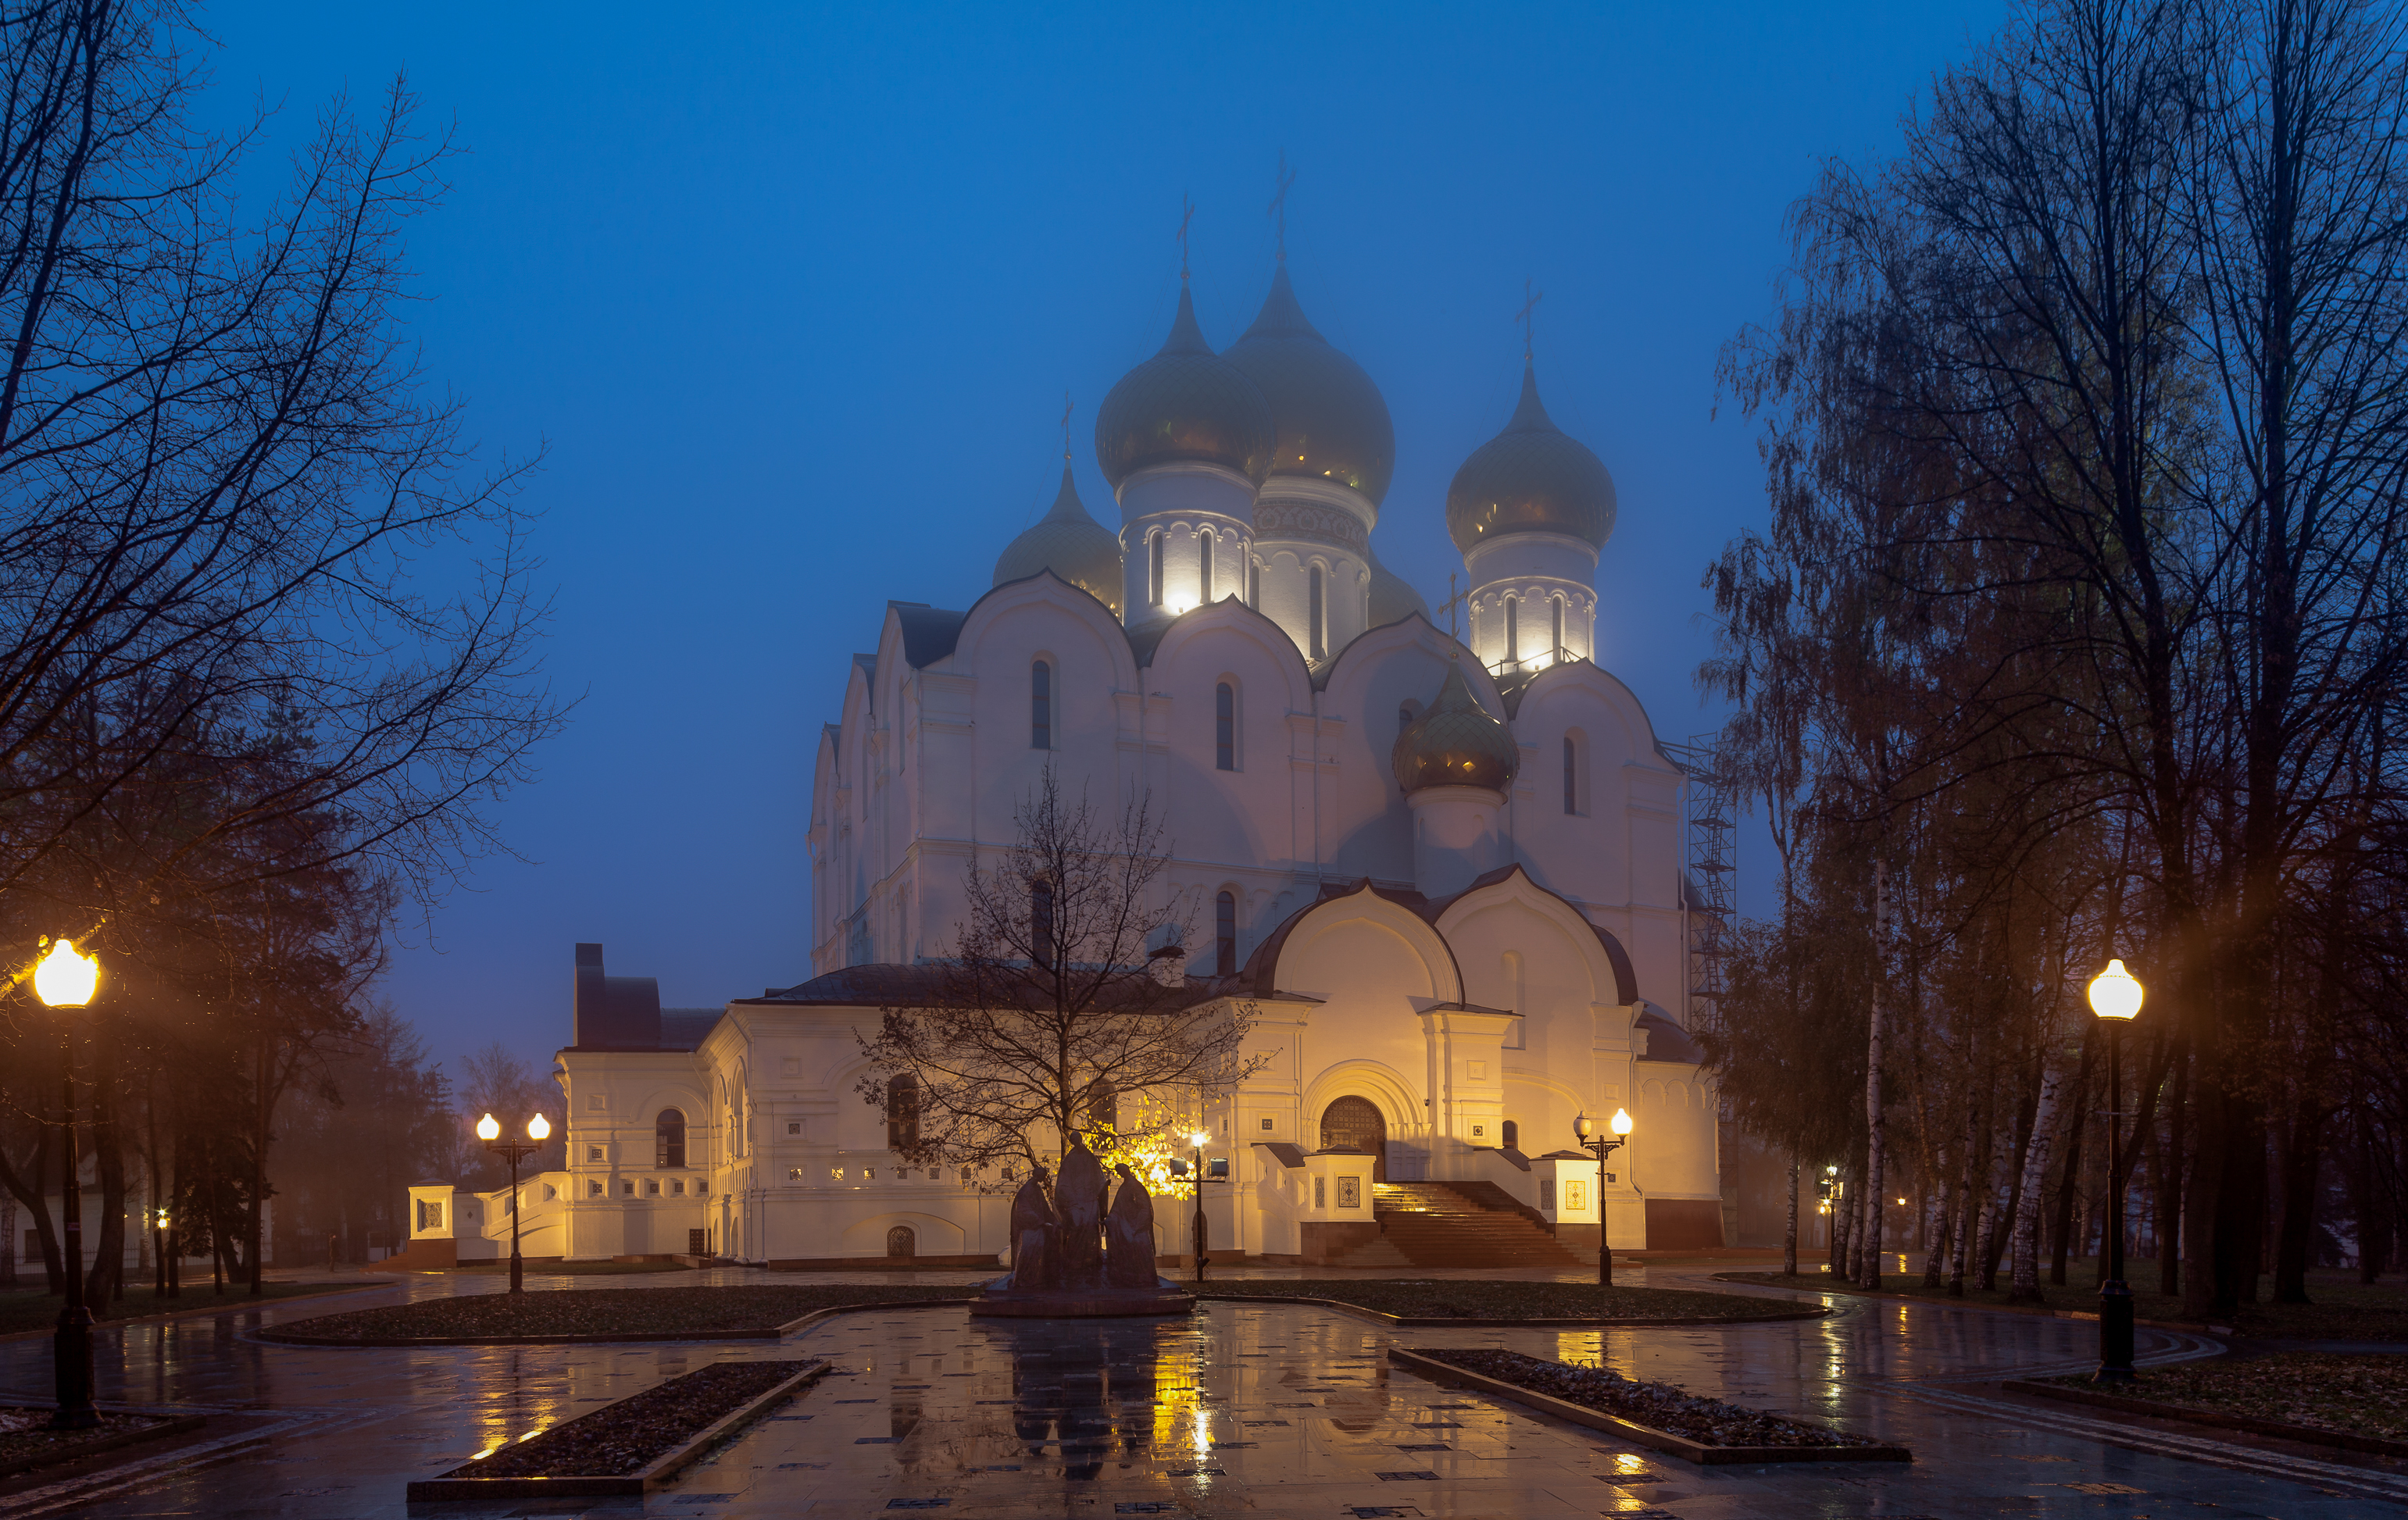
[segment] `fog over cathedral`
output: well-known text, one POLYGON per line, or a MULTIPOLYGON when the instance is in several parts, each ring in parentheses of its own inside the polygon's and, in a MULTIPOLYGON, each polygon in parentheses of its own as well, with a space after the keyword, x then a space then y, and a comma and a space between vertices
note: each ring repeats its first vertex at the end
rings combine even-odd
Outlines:
MULTIPOLYGON (((896 594, 821 738, 811 777, 810 977, 715 1009, 661 1010, 652 978, 605 974, 600 945, 579 946, 572 1038, 558 1058, 567 1091, 568 1163, 522 1221, 528 1253, 574 1258, 691 1250, 771 1263, 1008 1254, 999 1169, 912 1165, 857 1087, 882 1010, 934 999, 978 854, 1011 845, 1017 810, 1050 769, 1068 795, 1147 803, 1164 818, 1169 892, 1199 906, 1179 996, 1243 1004, 1260 1069, 1197 1115, 1234 1186, 1209 1194, 1213 1250, 1318 1263, 1446 1263, 1457 1256, 1568 1265, 1607 1232, 1618 1247, 1717 1245, 1725 1240, 1713 1092, 1686 1022, 1681 769, 1662 752, 1641 703, 1597 659, 1595 575, 1618 508, 1605 464, 1550 420, 1531 362, 1517 395, 1463 398, 1507 419, 1455 472, 1444 506, 1468 588, 1441 618, 1374 552, 1397 446, 1375 380, 1313 329, 1282 260, 1254 323, 1217 352, 1199 327, 1185 282, 1161 349, 1118 380, 1095 411, 1094 449, 1117 510, 1110 528, 1079 498, 1067 454, 1058 497, 1042 519, 999 548, 990 591, 958 611, 896 594), (1628 1108, 1637 1132, 1607 1163, 1575 1147, 1574 1117, 1628 1108), (1416 1236, 1412 1215, 1447 1221, 1416 1236)), ((1185 1250, 1185 1219, 1164 1218, 1163 1251, 1185 1250)))

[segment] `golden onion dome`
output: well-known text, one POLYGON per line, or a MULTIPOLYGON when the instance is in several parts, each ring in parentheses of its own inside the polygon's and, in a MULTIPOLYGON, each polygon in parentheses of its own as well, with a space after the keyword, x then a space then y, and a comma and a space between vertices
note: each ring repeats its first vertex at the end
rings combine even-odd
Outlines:
POLYGON ((1358 363, 1327 343, 1302 314, 1283 262, 1254 323, 1222 357, 1254 379, 1268 403, 1276 432, 1269 474, 1326 478, 1356 490, 1377 507, 1389 486, 1395 462, 1395 434, 1389 411, 1377 387, 1358 363))
POLYGON ((1367 546, 1366 555, 1370 575, 1369 597, 1369 626, 1375 628, 1397 622, 1416 612, 1426 621, 1431 621, 1430 610, 1425 599, 1408 583, 1383 565, 1376 557, 1376 552, 1367 546))
POLYGON ((1122 547, 1116 535, 1091 518, 1077 494, 1069 463, 1066 460, 1060 490, 1048 514, 1011 541, 996 561, 992 585, 998 586, 1048 571, 1092 594, 1118 616, 1124 590, 1122 547))
POLYGON ((1177 315, 1168 337, 1158 353, 1121 377, 1096 412, 1096 453, 1106 477, 1115 491, 1131 474, 1151 465, 1191 460, 1217 463, 1244 475, 1258 486, 1266 477, 1274 433, 1269 408, 1257 386, 1244 373, 1213 353, 1197 324, 1191 296, 1182 283, 1177 315))
POLYGON ((1484 709, 1471 690, 1459 665, 1453 665, 1433 705, 1398 737, 1392 752, 1392 770, 1406 792, 1437 786, 1474 786, 1503 793, 1509 790, 1519 765, 1518 746, 1505 725, 1484 709))
POLYGON ((1446 498, 1446 523, 1455 546, 1465 553, 1503 534, 1540 532, 1576 535, 1600 549, 1614 528, 1617 494, 1608 471, 1593 451, 1555 428, 1541 402, 1533 372, 1526 362, 1520 403, 1504 431, 1470 455, 1455 476, 1446 498))

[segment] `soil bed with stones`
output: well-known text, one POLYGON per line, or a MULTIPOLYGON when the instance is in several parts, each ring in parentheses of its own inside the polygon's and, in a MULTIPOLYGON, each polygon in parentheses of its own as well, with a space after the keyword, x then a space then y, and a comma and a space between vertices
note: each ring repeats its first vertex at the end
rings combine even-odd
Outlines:
POLYGON ((1876 1447, 1885 1444, 1873 1439, 1690 1394, 1668 1385, 1634 1380, 1600 1367, 1539 1359, 1513 1352, 1474 1348, 1417 1348, 1413 1354, 1713 1447, 1876 1447))
POLYGON ((965 1298, 968 1289, 921 1285, 867 1285, 752 1286, 596 1289, 580 1288, 463 1295, 289 1321, 265 1335, 280 1342, 319 1344, 372 1344, 397 1341, 477 1341, 523 1337, 670 1336, 695 1334, 774 1334, 776 1328, 816 1311, 848 1306, 965 1298))
POLYGON ((47 1428, 55 1413, 50 1407, 0 1406, 0 1476, 70 1460, 152 1436, 173 1433, 168 1428, 190 1428, 201 1423, 194 1419, 102 1411, 96 1428, 56 1432, 47 1428))
POLYGON ((2096 1395, 2198 1409, 2211 1413, 2399 1442, 2408 1442, 2408 1355, 2288 1352, 2243 1358, 2221 1357, 2142 1370, 2129 1384, 2095 1383, 2086 1374, 2044 1381, 2096 1395))
POLYGON ((691 1372, 517 1442, 446 1473, 445 1477, 486 1479, 623 1475, 634 1473, 745 1404, 814 1364, 805 1360, 723 1362, 691 1372))
POLYGON ((1799 1304, 1779 1299, 1703 1291, 1637 1287, 1603 1287, 1594 1284, 1471 1280, 1346 1279, 1213 1280, 1201 1285, 1182 1283, 1207 1298, 1327 1300, 1407 1320, 1585 1321, 1598 1320, 1739 1322, 1805 1317, 1799 1304))

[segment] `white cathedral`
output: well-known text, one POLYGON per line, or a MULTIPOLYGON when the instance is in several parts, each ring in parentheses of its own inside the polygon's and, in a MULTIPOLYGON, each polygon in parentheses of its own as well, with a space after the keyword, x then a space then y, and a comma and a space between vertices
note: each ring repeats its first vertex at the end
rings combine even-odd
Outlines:
MULTIPOLYGON (((1615 1249, 1723 1243, 1715 1092, 1688 1034, 1682 772, 1661 750, 1640 702, 1596 661, 1594 574, 1616 517, 1615 488, 1598 458, 1551 422, 1527 367, 1511 419, 1454 475, 1444 518, 1468 571, 1468 644, 1435 627, 1426 604, 1372 552, 1396 450, 1389 411, 1369 376, 1308 323, 1282 263, 1254 325, 1219 354, 1205 342, 1184 287, 1167 343, 1115 385, 1096 416, 1096 454, 1117 504, 1117 533, 1089 515, 1066 469, 1051 512, 1002 549, 990 590, 963 611, 895 600, 818 745, 810 815, 811 978, 709 1010, 662 1010, 652 979, 607 975, 598 945, 577 948, 573 1040, 556 1057, 566 1117, 566 1168, 524 1185, 522 1248, 528 1257, 715 1255, 779 1266, 1003 1257, 1010 1187, 952 1169, 907 1165, 888 1148, 885 1118, 859 1097, 860 1032, 926 987, 964 914, 964 876, 977 851, 1012 842, 1015 812, 1050 764, 1070 795, 1147 796, 1168 820, 1168 888, 1210 905, 1212 933, 1185 961, 1190 995, 1243 1001, 1261 1070, 1204 1114, 1210 1254, 1358 1266, 1594 1259, 1601 1228, 1615 1249), (1632 1115, 1628 1143, 1603 1160, 1578 1146, 1576 1115, 1632 1115)), ((416 1188, 414 1252, 476 1257, 508 1251, 508 1198, 416 1188)), ((1188 1251, 1188 1204, 1160 1210, 1166 1258, 1188 1251)))

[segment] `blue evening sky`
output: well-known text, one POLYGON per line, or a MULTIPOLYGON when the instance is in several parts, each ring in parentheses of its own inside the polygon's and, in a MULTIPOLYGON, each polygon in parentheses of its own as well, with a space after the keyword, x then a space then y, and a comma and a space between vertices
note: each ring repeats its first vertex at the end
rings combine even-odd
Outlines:
MULTIPOLYGON (((1621 518, 1600 569, 1600 660, 1633 687, 1669 739, 1712 728, 1691 679, 1712 639, 1700 574, 1723 542, 1764 513, 1754 427, 1716 396, 1718 348, 1772 305, 1788 207, 1828 159, 1886 152, 1919 89, 2000 22, 1993 0, 1833 5, 957 7, 251 3, 209 13, 221 107, 255 94, 282 105, 280 133, 304 133, 335 91, 370 97, 405 68, 431 125, 457 121, 452 196, 408 234, 426 301, 412 315, 429 377, 461 395, 488 450, 550 449, 530 493, 557 603, 548 669, 582 707, 497 816, 523 861, 491 860, 397 951, 388 993, 447 1062, 496 1037, 539 1065, 567 1038, 572 943, 601 940, 613 973, 657 975, 671 1005, 703 1005, 809 975, 806 818, 815 742, 891 597, 961 608, 988 587, 996 552, 1053 498, 1062 392, 1077 400, 1078 482, 1091 511, 1118 526, 1087 439, 1096 403, 1163 339, 1177 295, 1179 203, 1194 196, 1194 289, 1208 337, 1225 345, 1252 319, 1274 263, 1267 204, 1283 148, 1299 171, 1290 202, 1290 268, 1309 317, 1382 386, 1397 423, 1398 464, 1375 543, 1435 605, 1459 568, 1440 506, 1455 465, 1505 422, 1515 395, 1523 280, 1540 287, 1540 378, 1554 419, 1598 452, 1618 481, 1621 518)), ((1767 901, 1769 845, 1742 837, 1742 906, 1767 901)))

